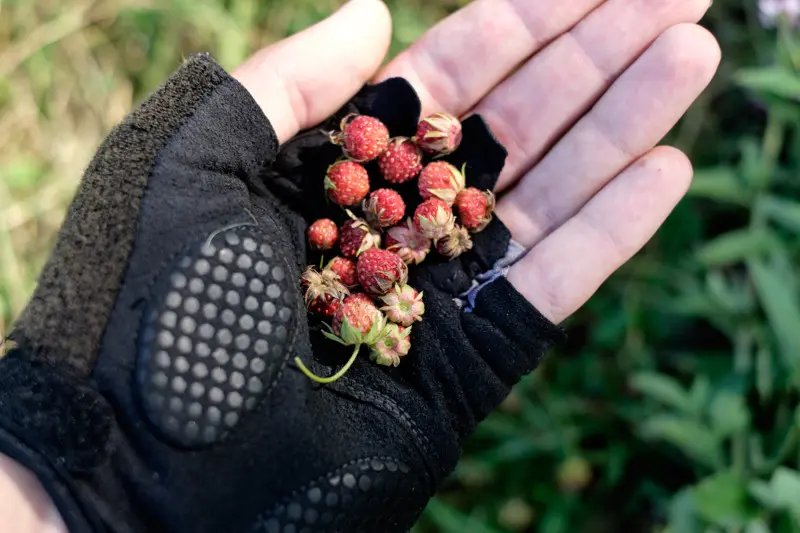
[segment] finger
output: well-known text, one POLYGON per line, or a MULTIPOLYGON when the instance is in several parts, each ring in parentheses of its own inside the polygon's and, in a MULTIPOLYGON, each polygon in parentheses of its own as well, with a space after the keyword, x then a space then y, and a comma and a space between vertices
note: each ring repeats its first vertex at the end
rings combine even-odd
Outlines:
POLYGON ((508 279, 542 314, 554 322, 559 323, 581 307, 608 277, 645 245, 688 189, 692 175, 692 167, 685 155, 673 148, 659 147, 645 155, 599 192, 582 210, 535 247, 519 262, 509 270, 508 279))
POLYGON ((404 77, 414 86, 422 101, 423 114, 439 111, 444 111, 458 116, 474 106, 476 102, 527 58, 573 25, 599 4, 602 0, 477 0, 433 28, 380 72, 377 79, 382 80, 391 77, 404 77))
POLYGON ((576 124, 535 167, 522 178, 498 203, 497 212, 519 243, 530 248, 572 216, 610 180, 636 159, 648 151, 665 136, 710 81, 719 63, 720 53, 718 45, 710 33, 696 25, 682 24, 667 30, 613 85, 593 109, 576 124))
POLYGON ((590 108, 617 77, 665 30, 678 23, 698 21, 708 9, 710 0, 676 0, 657 2, 646 2, 627 0, 610 0, 599 7, 568 32, 561 36, 526 63, 523 67, 496 88, 473 110, 484 116, 501 142, 509 149, 509 159, 496 189, 502 190, 535 164, 552 144, 590 108))
POLYGON ((319 123, 346 103, 374 74, 382 62, 388 49, 391 35, 391 20, 386 6, 379 0, 351 0, 329 18, 306 30, 256 53, 232 73, 250 92, 269 119, 279 138, 282 143, 300 130, 319 123))

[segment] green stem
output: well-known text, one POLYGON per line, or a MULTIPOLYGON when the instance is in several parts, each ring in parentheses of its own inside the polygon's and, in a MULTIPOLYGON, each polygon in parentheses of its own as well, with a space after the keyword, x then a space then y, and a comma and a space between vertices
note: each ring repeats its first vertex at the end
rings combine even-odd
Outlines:
POLYGON ((360 349, 360 344, 355 346, 355 350, 345 365, 338 372, 331 376, 326 378, 320 377, 314 374, 307 368, 299 357, 295 357, 295 362, 301 371, 308 377, 314 381, 325 384, 326 383, 330 383, 335 381, 342 377, 349 369, 355 361, 360 349))

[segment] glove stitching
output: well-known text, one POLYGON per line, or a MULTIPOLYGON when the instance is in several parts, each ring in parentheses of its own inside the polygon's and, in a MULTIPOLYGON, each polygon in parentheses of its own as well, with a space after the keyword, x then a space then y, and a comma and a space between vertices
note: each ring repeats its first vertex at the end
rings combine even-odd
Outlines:
POLYGON ((409 431, 428 471, 430 479, 436 479, 434 467, 441 465, 441 458, 437 451, 426 434, 422 432, 407 412, 395 402, 380 392, 368 388, 345 376, 339 381, 347 383, 347 388, 338 386, 334 384, 333 388, 339 392, 372 404, 400 421, 407 431, 409 431), (433 457, 433 462, 428 458, 433 457))

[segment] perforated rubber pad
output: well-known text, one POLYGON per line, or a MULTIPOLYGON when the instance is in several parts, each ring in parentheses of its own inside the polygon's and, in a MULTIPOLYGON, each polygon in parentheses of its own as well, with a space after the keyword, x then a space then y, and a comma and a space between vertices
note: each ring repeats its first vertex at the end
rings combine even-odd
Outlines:
MULTIPOLYGON (((405 502, 398 502, 398 495, 409 494, 414 490, 414 477, 409 475, 410 468, 401 461, 387 457, 376 457, 362 459, 343 466, 335 471, 298 490, 294 497, 273 509, 258 521, 251 533, 338 533, 346 531, 379 532, 387 526, 385 509, 395 509, 405 502)), ((415 513, 411 507, 407 513, 415 513)))
POLYGON ((164 296, 150 310, 141 331, 139 357, 137 364, 137 382, 141 404, 149 419, 167 439, 176 444, 193 447, 217 442, 236 426, 244 414, 258 404, 287 356, 297 310, 296 290, 288 272, 287 264, 265 237, 251 227, 237 227, 220 233, 177 261, 174 268, 159 285, 164 296))

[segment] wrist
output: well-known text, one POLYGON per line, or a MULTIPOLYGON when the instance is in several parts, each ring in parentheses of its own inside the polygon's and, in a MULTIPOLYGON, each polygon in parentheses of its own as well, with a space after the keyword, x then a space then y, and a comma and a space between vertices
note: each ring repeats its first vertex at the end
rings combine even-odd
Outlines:
POLYGON ((10 525, 9 532, 14 533, 67 533, 66 528, 53 502, 47 494, 42 486, 32 473, 7 456, 0 453, 0 522, 10 525))

